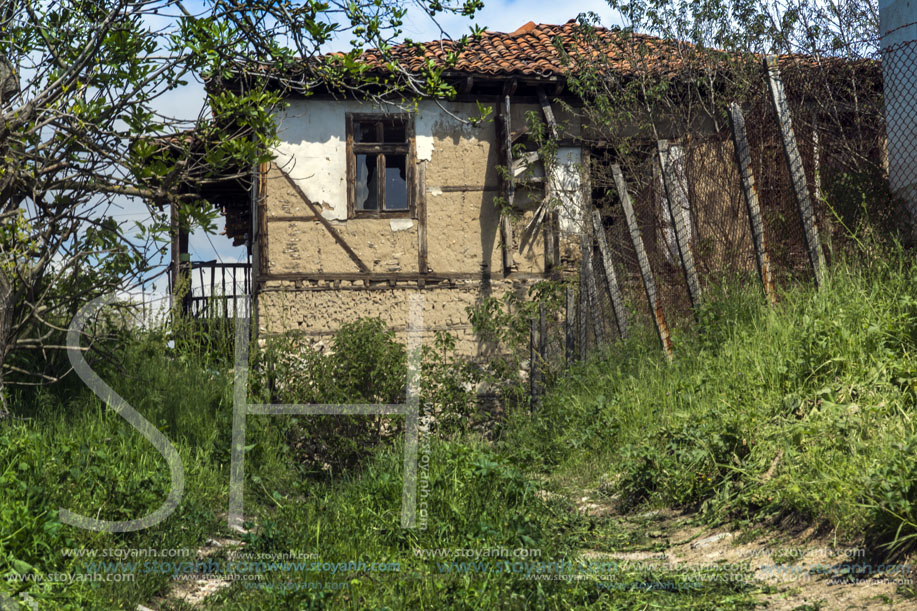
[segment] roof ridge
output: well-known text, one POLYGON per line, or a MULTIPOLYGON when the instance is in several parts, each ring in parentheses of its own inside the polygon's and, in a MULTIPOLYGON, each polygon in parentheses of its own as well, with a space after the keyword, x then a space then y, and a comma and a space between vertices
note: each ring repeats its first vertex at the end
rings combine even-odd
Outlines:
MULTIPOLYGON (((508 34, 509 36, 514 38, 528 33, 532 31, 538 27, 533 21, 529 21, 523 25, 513 32, 508 34)), ((542 25, 547 25, 545 24, 539 24, 542 25)))

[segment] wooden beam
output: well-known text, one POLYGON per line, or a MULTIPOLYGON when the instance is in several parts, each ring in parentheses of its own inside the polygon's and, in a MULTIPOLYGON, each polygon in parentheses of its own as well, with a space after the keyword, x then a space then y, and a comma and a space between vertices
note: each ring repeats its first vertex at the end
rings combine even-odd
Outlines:
POLYGON ((174 202, 170 202, 170 225, 171 243, 169 281, 170 279, 170 294, 172 297, 172 307, 177 309, 177 298, 179 294, 180 276, 179 217, 178 219, 177 204, 174 202))
POLYGON ((536 330, 537 320, 533 316, 530 321, 529 354, 529 381, 530 407, 533 407, 537 399, 537 393, 538 361, 536 347, 536 330))
POLYGON ((817 286, 822 285, 825 262, 820 246, 818 230, 813 206, 810 198, 803 164, 794 133, 788 104, 777 64, 777 56, 769 55, 764 60, 773 105, 781 132, 786 162, 790 174, 799 212, 804 230, 807 250, 817 286))
POLYGON ((181 312, 186 314, 190 312, 191 299, 190 284, 190 273, 189 236, 187 228, 181 221, 178 205, 173 202, 170 206, 170 215, 172 239, 170 280, 172 299, 172 306, 177 310, 180 304, 181 312))
POLYGON ((512 160, 511 173, 512 178, 514 179, 525 172, 531 165, 540 159, 540 154, 536 151, 530 151, 523 153, 521 157, 512 160))
MULTIPOLYGON (((506 170, 506 177, 501 177, 502 187, 502 194, 508 208, 512 208, 514 202, 515 188, 513 174, 513 167, 511 134, 510 95, 504 95, 503 103, 498 106, 497 139, 502 160, 506 170)), ((506 213, 501 213, 500 226, 501 242, 504 274, 508 273, 514 267, 513 254, 513 230, 510 216, 506 213)))
POLYGON ((416 194, 415 207, 418 225, 418 271, 422 274, 426 274, 431 271, 428 265, 427 238, 427 218, 426 195, 425 179, 426 161, 423 161, 418 164, 416 174, 416 194))
POLYGON ((626 310, 614 268, 610 250, 608 246, 604 228, 600 213, 597 209, 593 209, 592 214, 593 227, 602 262, 607 292, 612 306, 617 328, 621 338, 626 338, 628 334, 626 315, 626 310))
POLYGON ((277 167, 278 170, 301 199, 310 209, 317 219, 325 228, 348 255, 357 266, 361 272, 368 273, 370 272, 369 268, 365 265, 359 257, 330 223, 320 212, 298 185, 282 168, 277 167))
POLYGON ((449 186, 430 187, 431 190, 438 189, 443 193, 466 192, 498 192, 502 190, 502 187, 498 186, 463 185, 447 185, 449 186))
POLYGON ((550 235, 545 239, 549 245, 548 249, 550 253, 550 265, 545 271, 552 271, 560 268, 560 226, 559 213, 556 209, 550 212, 550 229, 549 227, 550 235))
POLYGON ((671 161, 671 153, 668 141, 664 140, 658 140, 658 155, 670 218, 675 229, 676 244, 682 269, 687 283, 692 308, 696 311, 700 303, 700 287, 690 242, 690 221, 686 216, 682 200, 687 200, 687 193, 674 174, 671 161))
POLYGON ((577 334, 578 356, 580 361, 584 361, 586 357, 588 337, 588 330, 586 318, 589 307, 587 286, 585 270, 585 258, 582 258, 580 265, 580 276, 578 300, 577 334))
POLYGON ((539 101, 541 107, 548 127, 550 136, 555 140, 559 139, 559 129, 551 106, 543 87, 538 87, 537 90, 539 101))
POLYGON ((516 92, 518 85, 518 79, 512 78, 505 81, 503 85, 503 96, 508 97, 512 96, 516 92))
MULTIPOLYGON (((432 283, 439 282, 454 282, 477 283, 486 280, 481 272, 431 272, 427 274, 420 274, 416 272, 374 272, 370 273, 350 272, 299 272, 297 273, 279 273, 265 274, 261 279, 266 282, 273 281, 318 282, 338 281, 353 282, 388 282, 392 280, 399 282, 408 282, 412 283, 422 280, 432 283)), ((559 276, 539 273, 517 273, 512 274, 512 279, 523 281, 535 282, 551 278, 560 280, 559 276)))
POLYGON ((511 143, 514 143, 521 138, 528 134, 528 126, 524 126, 512 132, 510 140, 511 140, 511 143))
POLYGON ((664 352, 667 358, 671 360, 673 351, 669 332, 663 310, 659 301, 656 287, 640 230, 620 166, 614 163, 612 170, 618 193, 625 215, 632 243, 635 250, 649 307, 653 316, 658 335, 664 352))
POLYGON ((730 122, 733 139, 735 157, 743 189, 759 275, 762 283, 766 299, 772 304, 776 301, 775 288, 768 255, 764 231, 751 163, 750 150, 746 132, 744 116, 738 104, 732 103, 730 107, 730 122))
POLYGON ((276 216, 267 218, 266 220, 268 223, 279 222, 310 222, 317 221, 317 218, 313 215, 293 215, 289 216, 276 216))

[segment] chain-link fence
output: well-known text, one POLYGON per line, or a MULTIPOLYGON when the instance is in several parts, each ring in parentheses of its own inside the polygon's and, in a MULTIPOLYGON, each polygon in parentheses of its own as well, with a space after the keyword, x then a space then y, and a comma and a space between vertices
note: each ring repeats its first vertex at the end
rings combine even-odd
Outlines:
POLYGON ((882 68, 884 80, 884 93, 886 117, 888 122, 887 137, 888 177, 891 190, 902 199, 912 218, 917 219, 917 75, 917 41, 908 41, 887 46, 882 51, 882 68))

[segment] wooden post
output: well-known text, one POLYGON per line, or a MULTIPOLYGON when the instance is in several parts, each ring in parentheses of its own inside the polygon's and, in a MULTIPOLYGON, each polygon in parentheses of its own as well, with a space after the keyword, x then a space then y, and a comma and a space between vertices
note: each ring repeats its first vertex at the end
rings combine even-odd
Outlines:
POLYGON ((582 260, 580 267, 580 277, 578 301, 578 315, 577 319, 578 329, 578 345, 579 361, 585 361, 587 351, 588 333, 587 324, 586 320, 588 307, 588 294, 585 269, 585 260, 582 260))
POLYGON ((601 258, 606 283, 606 287, 612 307, 615 318, 617 328, 622 339, 627 337, 628 333, 625 309, 623 299, 613 266, 612 260, 599 210, 594 209, 592 215, 593 227, 601 258))
POLYGON ((565 335, 565 360, 568 366, 572 363, 575 357, 575 319, 576 315, 575 306, 575 295, 573 287, 569 283, 566 287, 566 292, 565 335))
POLYGON ((192 305, 191 277, 192 271, 189 249, 189 234, 186 226, 181 223, 177 208, 173 203, 172 208, 173 252, 172 251, 173 277, 172 287, 173 293, 173 305, 179 308, 179 302, 175 299, 180 299, 180 311, 185 314, 190 314, 192 305))
POLYGON ((643 283, 649 307, 653 315, 658 335, 667 358, 671 360, 673 352, 671 340, 664 313, 658 299, 656 287, 643 241, 620 166, 614 163, 612 170, 619 196, 625 215, 632 243, 636 253, 643 283))
POLYGON ((536 351, 536 320, 534 317, 530 319, 530 343, 529 347, 530 355, 529 384, 530 382, 530 404, 533 408, 537 399, 537 373, 538 367, 536 351))
POLYGON ((561 250, 560 247, 560 219, 558 211, 554 210, 551 214, 551 241, 552 263, 552 269, 560 269, 561 250))
POLYGON ((733 139, 735 157, 741 181, 747 209, 759 275, 763 286, 766 299, 772 304, 776 302, 774 282, 770 266, 764 231, 751 163, 750 150, 745 125, 744 116, 738 104, 732 103, 730 107, 730 121, 733 139))
POLYGON ((542 395, 544 391, 545 375, 545 368, 547 356, 547 329, 545 307, 543 302, 539 307, 539 324, 538 351, 540 363, 539 374, 539 383, 541 386, 541 391, 542 395))
POLYGON ((687 199, 687 194, 683 190, 683 186, 678 182, 673 174, 670 157, 669 142, 661 139, 658 143, 658 153, 669 214, 675 229, 676 244, 683 272, 685 276, 692 308, 696 309, 700 303, 700 287, 690 243, 690 221, 686 216, 682 201, 687 199))
POLYGON ((537 93, 542 110, 547 124, 550 137, 555 140, 559 139, 559 129, 552 109, 549 101, 543 87, 537 87, 537 93))
POLYGON ((598 298, 598 292, 595 279, 593 261, 593 255, 592 236, 586 236, 584 239, 584 245, 583 254, 585 261, 584 271, 586 283, 588 306, 592 314, 592 321, 594 334, 596 341, 597 347, 605 344, 605 337, 603 325, 601 309, 598 298))
MULTIPOLYGON (((498 105, 497 135, 501 155, 507 174, 502 180, 501 193, 506 202, 507 207, 511 208, 514 200, 515 188, 513 173, 510 103, 510 95, 503 95, 502 104, 498 105)), ((501 213, 500 224, 500 233, 501 237, 504 275, 509 273, 514 265, 513 256, 513 230, 510 216, 501 213)))
POLYGON ((427 224, 426 201, 426 191, 425 174, 427 162, 422 160, 417 166, 415 177, 417 182, 416 189, 415 208, 417 216, 418 226, 418 272, 426 275, 429 271, 427 248, 427 224))
POLYGON ((771 55, 764 59, 768 75, 768 82, 774 107, 781 132, 784 152, 805 234, 807 250, 817 286, 822 284, 825 265, 824 256, 820 247, 818 231, 814 210, 809 194, 807 182, 801 156, 796 142, 787 100, 777 64, 777 56, 771 55))

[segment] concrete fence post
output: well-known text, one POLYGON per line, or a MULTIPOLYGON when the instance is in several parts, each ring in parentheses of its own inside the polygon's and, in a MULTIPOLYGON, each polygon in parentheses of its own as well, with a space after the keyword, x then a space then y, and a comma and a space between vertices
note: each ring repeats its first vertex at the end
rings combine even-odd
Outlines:
POLYGON ((625 215, 632 243, 635 250, 647 299, 664 352, 668 359, 672 358, 672 345, 669 332, 663 310, 659 301, 656 287, 640 230, 621 169, 618 164, 613 164, 612 171, 618 193, 625 215))
POLYGON ((824 255, 821 250, 814 208, 810 197, 801 155, 798 148, 792 124, 788 103, 777 64, 777 56, 771 55, 764 59, 771 96, 781 133, 784 153, 804 231, 807 251, 817 286, 822 285, 825 265, 824 255))
POLYGON ((776 302, 775 289, 768 253, 766 247, 766 242, 751 162, 749 145, 746 132, 744 116, 738 104, 734 103, 730 105, 730 122, 733 139, 735 157, 742 185, 748 215, 758 271, 763 287, 766 298, 771 305, 776 302))

